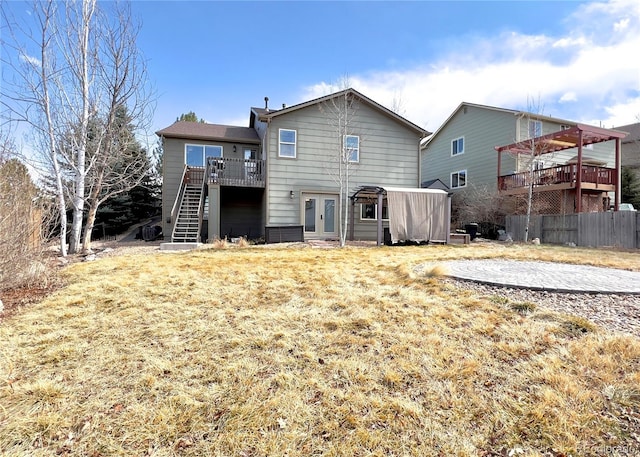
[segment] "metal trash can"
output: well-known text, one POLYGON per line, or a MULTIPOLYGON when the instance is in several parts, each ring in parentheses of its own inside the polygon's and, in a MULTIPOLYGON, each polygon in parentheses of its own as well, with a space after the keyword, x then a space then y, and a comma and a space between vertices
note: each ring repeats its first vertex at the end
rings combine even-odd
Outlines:
POLYGON ((465 224, 465 232, 470 235, 470 240, 474 240, 477 236, 478 232, 478 224, 476 223, 465 224))

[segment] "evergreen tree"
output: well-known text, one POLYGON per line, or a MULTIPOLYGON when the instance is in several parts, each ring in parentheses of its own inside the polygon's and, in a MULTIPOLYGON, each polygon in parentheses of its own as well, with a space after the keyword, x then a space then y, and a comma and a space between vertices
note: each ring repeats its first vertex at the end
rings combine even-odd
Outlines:
POLYGON ((123 233, 133 225, 145 221, 159 213, 160 205, 160 179, 158 179, 157 170, 147 152, 135 138, 132 125, 130 125, 126 109, 124 107, 117 112, 119 119, 116 138, 110 141, 119 149, 128 149, 127 153, 122 156, 126 158, 122 163, 111 165, 116 176, 120 169, 126 168, 131 161, 146 164, 137 168, 142 175, 134 176, 135 181, 139 181, 136 185, 121 192, 113 192, 113 189, 105 189, 105 193, 110 191, 113 193, 97 208, 95 225, 99 226, 93 233, 98 236, 102 234, 113 235, 123 233))
POLYGON ((177 121, 197 122, 201 123, 205 123, 204 119, 200 118, 192 111, 189 111, 191 112, 181 114, 176 120, 177 121))
POLYGON ((636 208, 640 208, 640 179, 635 171, 629 167, 622 167, 621 176, 621 203, 631 203, 636 208))

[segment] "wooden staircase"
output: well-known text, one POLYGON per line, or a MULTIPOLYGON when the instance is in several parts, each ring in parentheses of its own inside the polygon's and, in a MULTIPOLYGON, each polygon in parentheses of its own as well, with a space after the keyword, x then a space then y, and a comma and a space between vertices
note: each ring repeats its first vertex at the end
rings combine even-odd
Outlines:
POLYGON ((196 243, 200 242, 200 236, 204 187, 200 184, 185 184, 184 189, 172 235, 172 242, 181 242, 196 243))

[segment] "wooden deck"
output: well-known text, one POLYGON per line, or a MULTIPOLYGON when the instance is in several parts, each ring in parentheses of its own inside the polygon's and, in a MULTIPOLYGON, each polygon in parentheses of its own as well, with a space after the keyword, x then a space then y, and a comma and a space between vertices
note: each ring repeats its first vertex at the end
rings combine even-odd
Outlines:
MULTIPOLYGON (((566 189, 574 188, 576 185, 577 173, 577 164, 568 164, 533 171, 533 183, 535 191, 566 189)), ((615 191, 616 175, 615 169, 595 166, 586 166, 582 165, 582 171, 581 188, 587 190, 615 191)), ((527 171, 498 177, 498 187, 501 193, 512 194, 526 192, 531 182, 531 174, 527 171)))
POLYGON ((185 182, 193 184, 201 184, 206 175, 207 184, 216 184, 224 186, 241 187, 250 187, 265 188, 265 182, 266 169, 264 160, 229 158, 215 158, 209 157, 207 167, 198 167, 190 166, 185 174, 185 182))

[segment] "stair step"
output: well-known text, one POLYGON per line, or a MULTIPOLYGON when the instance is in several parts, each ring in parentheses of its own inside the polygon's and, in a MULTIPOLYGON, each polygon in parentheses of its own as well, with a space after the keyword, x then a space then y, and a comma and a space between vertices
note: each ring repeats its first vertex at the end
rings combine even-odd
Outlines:
POLYGON ((200 237, 200 216, 204 199, 203 190, 201 185, 190 184, 186 184, 183 191, 182 200, 175 223, 172 235, 172 240, 182 242, 198 242, 200 237))

